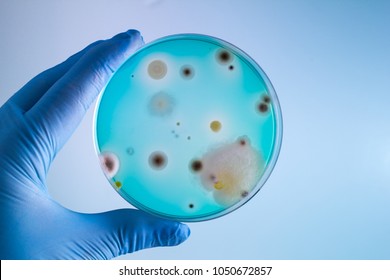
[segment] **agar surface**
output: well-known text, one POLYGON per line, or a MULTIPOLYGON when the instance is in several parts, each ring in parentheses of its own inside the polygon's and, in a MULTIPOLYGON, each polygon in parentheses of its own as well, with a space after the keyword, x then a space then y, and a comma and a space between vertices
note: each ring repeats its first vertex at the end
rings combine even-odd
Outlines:
POLYGON ((205 41, 187 40, 181 42, 164 42, 142 50, 134 55, 120 70, 120 75, 114 75, 106 89, 100 104, 97 125, 100 129, 97 135, 99 150, 103 152, 99 156, 102 167, 111 184, 120 194, 140 208, 164 216, 187 220, 196 219, 205 219, 219 214, 252 197, 262 185, 261 180, 273 152, 273 145, 275 129, 274 99, 264 82, 265 77, 255 71, 248 61, 224 43, 213 44, 205 41), (114 147, 115 153, 106 151, 106 147, 114 147))

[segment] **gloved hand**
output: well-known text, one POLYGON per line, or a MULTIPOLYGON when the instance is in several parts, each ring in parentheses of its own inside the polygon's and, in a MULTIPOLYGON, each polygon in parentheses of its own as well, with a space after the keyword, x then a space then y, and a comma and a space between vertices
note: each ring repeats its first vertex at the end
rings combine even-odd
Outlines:
POLYGON ((54 201, 48 193, 45 179, 51 163, 58 152, 74 131, 91 104, 108 81, 113 72, 137 49, 144 43, 138 31, 131 30, 104 41, 97 41, 71 57, 64 62, 40 74, 30 81, 4 104, 0 110, 0 259, 109 259, 126 253, 157 246, 175 246, 186 240, 189 235, 189 228, 183 224, 158 218, 137 210, 125 209, 96 214, 87 214, 77 213, 63 207, 54 201))

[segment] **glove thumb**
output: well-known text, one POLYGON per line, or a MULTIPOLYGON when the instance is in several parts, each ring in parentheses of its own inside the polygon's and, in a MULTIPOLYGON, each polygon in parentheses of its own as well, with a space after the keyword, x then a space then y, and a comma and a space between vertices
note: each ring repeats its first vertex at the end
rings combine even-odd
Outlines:
POLYGON ((81 214, 80 218, 81 226, 84 228, 83 241, 78 247, 80 250, 78 258, 89 259, 110 259, 125 254, 148 248, 164 246, 175 246, 185 241, 190 236, 190 231, 187 225, 178 222, 161 219, 138 210, 130 209, 122 209, 98 214, 81 214))

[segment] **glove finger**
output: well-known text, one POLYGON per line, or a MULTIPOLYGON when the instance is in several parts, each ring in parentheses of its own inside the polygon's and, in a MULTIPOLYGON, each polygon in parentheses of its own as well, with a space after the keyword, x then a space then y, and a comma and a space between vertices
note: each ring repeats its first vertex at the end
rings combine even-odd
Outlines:
POLYGON ((88 259, 110 259, 125 254, 148 248, 164 246, 175 246, 180 244, 186 240, 190 235, 190 231, 187 225, 178 222, 162 219, 134 209, 123 209, 97 214, 82 214, 84 221, 81 226, 86 234, 83 237, 78 234, 77 238, 82 241, 78 248, 83 251, 78 255, 88 259))
MULTIPOLYGON (((12 102, 17 105, 21 109, 23 113, 27 111, 34 106, 39 99, 71 68, 84 54, 94 47, 105 41, 100 40, 90 44, 82 50, 72 55, 68 59, 61 63, 39 74, 31 80, 17 92, 11 97, 12 102)), ((122 36, 122 33, 111 38, 114 39, 122 36)))
POLYGON ((47 91, 59 79, 83 56, 85 52, 99 44, 103 41, 96 41, 77 53, 73 55, 63 62, 53 67, 42 72, 32 79, 10 98, 11 103, 12 102, 24 113, 33 107, 36 103, 47 91))
POLYGON ((142 37, 138 31, 131 30, 127 32, 122 33, 91 48, 55 83, 25 115, 31 126, 31 130, 34 135, 44 147, 38 147, 40 151, 44 151, 49 154, 43 156, 43 160, 51 161, 59 150, 72 134, 85 114, 87 110, 108 81, 114 71, 137 49, 143 44, 142 37))

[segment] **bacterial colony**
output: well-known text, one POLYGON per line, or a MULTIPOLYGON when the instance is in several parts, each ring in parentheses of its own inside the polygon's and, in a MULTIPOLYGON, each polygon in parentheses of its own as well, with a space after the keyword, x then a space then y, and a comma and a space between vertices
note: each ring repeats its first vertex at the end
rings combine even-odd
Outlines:
POLYGON ((168 218, 185 221, 198 221, 219 217, 241 206, 259 190, 270 174, 278 156, 281 142, 281 118, 279 104, 270 82, 257 64, 243 52, 222 40, 202 35, 191 34, 166 37, 145 46, 129 58, 115 74, 108 84, 98 103, 95 122, 95 140, 102 169, 111 184, 120 195, 137 208, 168 218))

